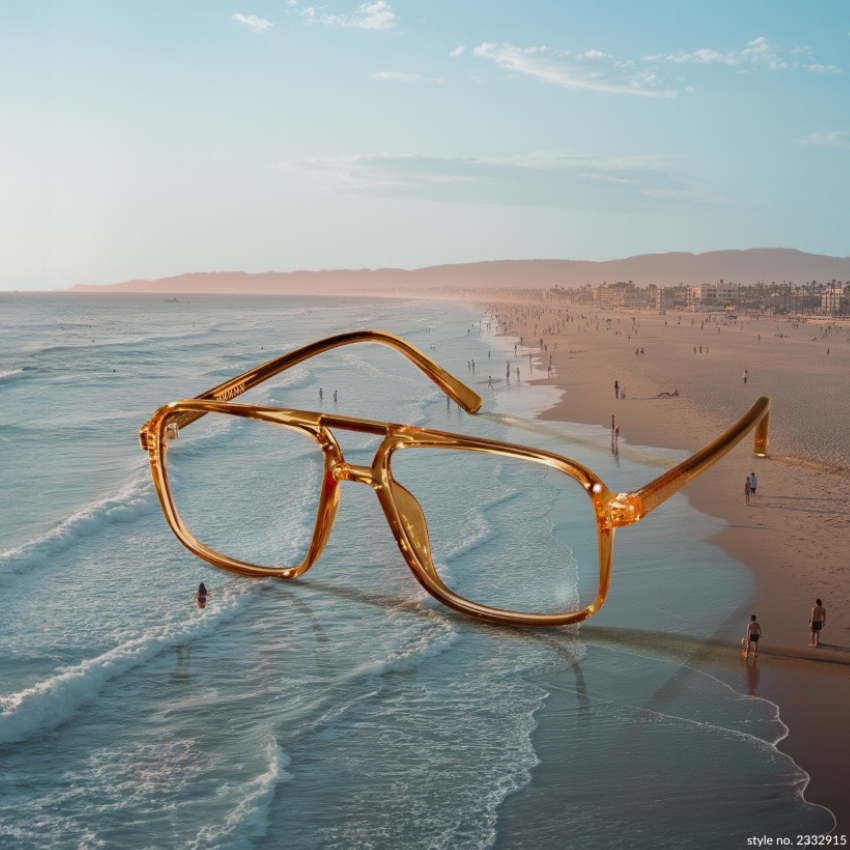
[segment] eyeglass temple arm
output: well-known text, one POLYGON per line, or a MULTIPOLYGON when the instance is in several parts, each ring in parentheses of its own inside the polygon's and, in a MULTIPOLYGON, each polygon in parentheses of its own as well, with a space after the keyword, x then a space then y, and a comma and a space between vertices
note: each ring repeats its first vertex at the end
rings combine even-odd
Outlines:
POLYGON ((457 403, 470 413, 474 413, 481 407, 482 399, 465 385, 413 346, 400 337, 385 332, 363 330, 336 335, 310 344, 283 355, 225 382, 196 398, 228 401, 270 378, 316 355, 335 348, 356 343, 378 343, 393 348, 408 359, 457 403))
POLYGON ((615 523, 620 526, 634 523, 663 503, 718 461, 746 437, 751 430, 755 429, 754 440, 754 453, 762 458, 767 454, 769 417, 771 405, 770 397, 761 396, 744 416, 706 447, 633 493, 618 497, 621 511, 615 523))
MULTIPOLYGON (((408 359, 451 398, 469 413, 475 413, 482 406, 482 399, 473 391, 413 346, 400 337, 385 332, 363 330, 336 335, 313 343, 280 356, 223 383, 195 397, 200 400, 230 401, 252 388, 278 374, 316 355, 335 348, 356 343, 378 343, 393 348, 408 359)), ((183 412, 178 421, 179 427, 184 427, 205 414, 196 412, 183 412)))

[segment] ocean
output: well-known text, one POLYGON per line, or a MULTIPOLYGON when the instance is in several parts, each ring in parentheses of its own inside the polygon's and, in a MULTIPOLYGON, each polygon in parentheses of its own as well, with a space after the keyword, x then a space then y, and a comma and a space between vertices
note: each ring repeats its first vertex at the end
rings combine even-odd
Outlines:
MULTIPOLYGON (((700 653, 701 639, 742 634, 754 585, 747 570, 704 541, 720 526, 679 495, 640 524, 617 533, 611 593, 601 613, 580 627, 526 629, 481 623, 444 608, 421 589, 407 568, 371 489, 344 482, 336 525, 321 559, 298 580, 252 579, 218 571, 183 548, 164 519, 136 433, 159 405, 194 396, 285 351, 332 334, 369 327, 401 335, 483 396, 482 413, 470 417, 394 351, 378 346, 354 345, 309 361, 240 397, 238 401, 378 419, 535 446, 573 458, 596 472, 615 492, 642 485, 682 455, 611 442, 607 429, 535 420, 559 395, 553 387, 532 384, 543 364, 472 305, 410 299, 193 296, 0 294, 0 843, 5 848, 516 848, 719 848, 745 846, 748 835, 795 836, 829 831, 832 814, 804 800, 807 775, 775 746, 788 733, 774 704, 720 682, 700 653), (204 610, 192 598, 202 580, 211 593, 204 610)), ((480 482, 461 470, 456 486, 445 487, 445 468, 420 464, 411 474, 445 514, 447 542, 434 552, 449 583, 468 565, 487 588, 525 568, 545 530, 546 493, 526 497, 495 462, 480 482)), ((296 540, 312 525, 284 465, 239 463, 259 509, 281 502, 272 519, 296 540)), ((206 478, 198 511, 215 528, 229 529, 241 507, 228 493, 229 474, 206 478)), ((368 434, 339 434, 348 461, 368 465, 379 441, 368 434)), ((742 664, 742 683, 758 673, 742 664)), ((210 458, 221 435, 210 435, 210 458)))

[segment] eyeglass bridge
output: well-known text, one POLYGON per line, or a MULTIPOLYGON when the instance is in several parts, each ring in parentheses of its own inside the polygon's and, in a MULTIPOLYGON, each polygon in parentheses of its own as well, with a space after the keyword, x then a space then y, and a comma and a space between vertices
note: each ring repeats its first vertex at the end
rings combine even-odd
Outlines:
POLYGON ((349 481, 366 484, 376 489, 379 485, 375 478, 372 467, 350 464, 344 461, 333 465, 333 475, 336 480, 341 481, 349 481))

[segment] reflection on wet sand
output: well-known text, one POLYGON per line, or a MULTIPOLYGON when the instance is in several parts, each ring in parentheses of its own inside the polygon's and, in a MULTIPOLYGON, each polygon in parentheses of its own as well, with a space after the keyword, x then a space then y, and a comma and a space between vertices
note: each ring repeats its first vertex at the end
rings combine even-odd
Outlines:
MULTIPOLYGON (((466 627, 495 630, 521 640, 545 644, 557 652, 560 637, 573 639, 580 637, 582 644, 638 652, 676 662, 693 671, 691 677, 709 666, 733 669, 740 659, 740 644, 720 636, 728 633, 750 608, 748 601, 734 611, 709 637, 702 638, 694 635, 611 626, 595 626, 592 621, 580 625, 540 629, 484 623, 439 606, 441 613, 455 623, 466 627)), ((357 588, 310 578, 300 578, 297 584, 281 584, 280 589, 310 620, 325 646, 328 640, 315 614, 311 611, 300 590, 316 591, 356 603, 391 610, 401 608, 411 615, 430 619, 432 613, 417 600, 402 596, 357 588)), ((759 661, 780 660, 805 664, 837 665, 841 668, 850 667, 850 654, 809 651, 805 648, 768 646, 760 647, 759 661)), ((688 683, 680 678, 674 689, 678 694, 688 683)), ((573 653, 562 647, 565 661, 573 657, 573 653)))

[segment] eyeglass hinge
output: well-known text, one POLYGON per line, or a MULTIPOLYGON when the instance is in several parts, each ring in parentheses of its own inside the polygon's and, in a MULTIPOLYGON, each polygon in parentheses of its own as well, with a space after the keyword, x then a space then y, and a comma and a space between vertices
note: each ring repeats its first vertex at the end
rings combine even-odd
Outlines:
POLYGON ((611 514, 615 525, 620 526, 629 525, 638 521, 643 517, 644 513, 642 500, 638 496, 621 492, 610 504, 611 514))
MULTIPOLYGON (((149 442, 150 434, 148 429, 150 424, 148 422, 139 429, 138 435, 141 447, 144 451, 148 451, 152 447, 152 443, 149 442)), ((172 421, 166 425, 165 434, 167 440, 177 439, 179 435, 178 423, 172 421)))

